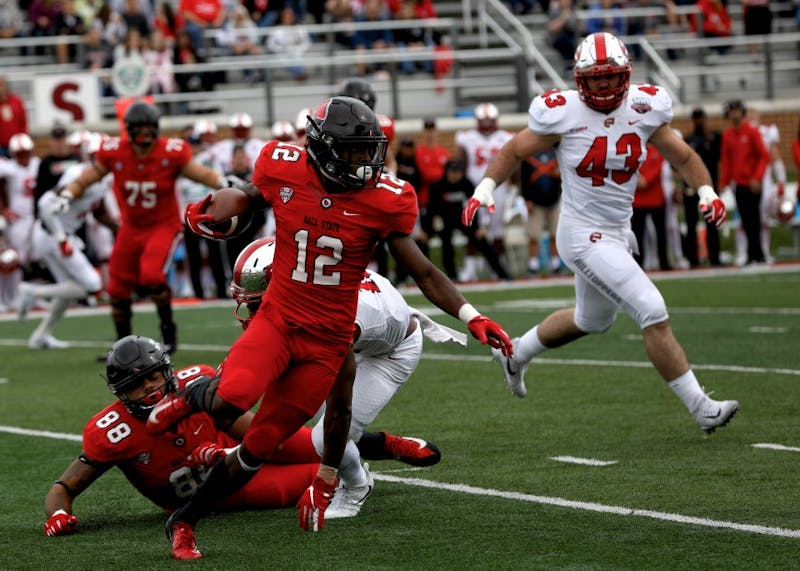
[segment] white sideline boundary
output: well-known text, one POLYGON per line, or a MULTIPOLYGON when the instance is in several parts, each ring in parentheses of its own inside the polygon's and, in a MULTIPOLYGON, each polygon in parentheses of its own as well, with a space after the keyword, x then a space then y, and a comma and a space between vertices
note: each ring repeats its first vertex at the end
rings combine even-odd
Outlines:
MULTIPOLYGON (((556 497, 544 496, 477 487, 464 484, 453 484, 425 479, 394 476, 387 473, 372 472, 375 480, 441 491, 484 497, 490 497, 577 510, 631 517, 636 517, 710 528, 722 529, 753 534, 800 539, 800 530, 711 519, 672 513, 623 507, 592 502, 585 502, 556 497)), ((0 425, 0 432, 27 436, 42 437, 81 442, 80 435, 22 428, 0 425)))

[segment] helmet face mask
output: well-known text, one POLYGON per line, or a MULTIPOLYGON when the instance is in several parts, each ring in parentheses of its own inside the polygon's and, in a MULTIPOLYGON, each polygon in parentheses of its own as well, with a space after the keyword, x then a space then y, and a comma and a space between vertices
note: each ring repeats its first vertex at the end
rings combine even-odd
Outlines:
POLYGON ((156 107, 143 101, 134 101, 126 112, 124 120, 127 133, 130 140, 135 146, 146 148, 154 144, 159 134, 159 123, 160 113, 156 107))
POLYGON ((120 399, 131 414, 139 418, 146 418, 154 406, 166 395, 177 390, 177 381, 174 376, 171 359, 165 348, 151 338, 130 335, 119 340, 113 346, 106 359, 106 380, 111 392, 120 399), (156 373, 160 373, 164 381, 157 389, 134 399, 129 396, 131 392, 141 387, 146 380, 154 379, 156 373))
POLYGON ((230 289, 232 298, 237 302, 234 315, 242 324, 245 329, 258 310, 271 277, 276 244, 274 237, 265 237, 254 241, 244 248, 237 258, 234 267, 230 289))
POLYGON ((573 73, 581 100, 588 106, 597 111, 607 113, 617 108, 626 96, 630 85, 631 65, 627 49, 621 41, 610 33, 596 33, 588 36, 580 43, 575 53, 573 73))
POLYGON ((323 103, 309 118, 306 146, 309 157, 320 176, 328 191, 336 192, 366 188, 374 188, 378 183, 383 170, 389 140, 382 133, 376 116, 366 104, 359 100, 351 97, 337 96, 323 103))
POLYGON ((24 167, 28 166, 33 155, 34 143, 30 136, 24 133, 19 133, 12 136, 9 141, 9 152, 17 163, 24 167))
POLYGON ((498 129, 499 111, 495 105, 491 103, 482 103, 477 106, 474 113, 476 118, 479 132, 485 135, 488 135, 494 132, 498 129))

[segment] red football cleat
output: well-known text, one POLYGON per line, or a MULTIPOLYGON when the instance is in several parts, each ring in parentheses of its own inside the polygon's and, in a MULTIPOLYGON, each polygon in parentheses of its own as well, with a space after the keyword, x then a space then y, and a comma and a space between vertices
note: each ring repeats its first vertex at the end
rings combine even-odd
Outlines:
POLYGON ((420 438, 400 436, 396 436, 388 433, 382 432, 384 439, 384 450, 394 459, 413 466, 422 467, 436 465, 441 459, 441 453, 437 446, 420 438))
POLYGON ((193 412, 191 405, 184 399, 182 395, 174 394, 169 394, 156 405, 151 412, 146 422, 146 430, 152 434, 159 435, 164 433, 177 424, 181 420, 193 412))
POLYGON ((193 560, 202 558, 202 554, 197 548, 195 539, 193 526, 187 523, 180 521, 173 521, 171 516, 167 522, 166 530, 168 538, 171 543, 172 557, 177 560, 193 560))

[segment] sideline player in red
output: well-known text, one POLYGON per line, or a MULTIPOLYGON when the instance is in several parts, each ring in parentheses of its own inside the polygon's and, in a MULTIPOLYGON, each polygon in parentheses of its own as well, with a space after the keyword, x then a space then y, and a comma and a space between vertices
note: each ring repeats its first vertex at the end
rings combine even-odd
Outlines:
POLYGON ((191 149, 182 139, 159 137, 159 110, 145 101, 136 101, 127 110, 124 117, 127 138, 112 137, 106 140, 96 155, 93 163, 63 189, 51 208, 54 215, 67 211, 71 202, 82 195, 88 186, 100 180, 109 172, 114 174, 113 190, 121 211, 121 224, 109 262, 109 283, 107 288, 111 301, 111 314, 118 340, 132 333, 132 296, 134 291, 149 296, 155 303, 159 318, 162 340, 169 352, 173 354, 177 347, 176 325, 173 320, 171 302, 172 295, 166 277, 173 252, 182 234, 182 225, 175 190, 175 182, 180 175, 213 188, 229 187, 227 179, 220 174, 192 160, 191 149))
MULTIPOLYGON (((47 518, 43 532, 49 536, 70 534, 77 530, 78 518, 73 512, 73 500, 115 465, 139 492, 156 505, 169 512, 180 506, 197 488, 212 465, 237 447, 254 414, 246 412, 231 427, 227 433, 220 431, 209 413, 199 412, 184 418, 171 433, 154 437, 145 428, 146 418, 155 404, 166 394, 183 388, 191 382, 216 373, 209 365, 191 365, 173 373, 170 357, 161 345, 148 337, 130 336, 117 341, 107 356, 106 369, 108 387, 118 399, 93 416, 86 424, 83 433, 83 450, 51 487, 44 502, 47 518)), ((311 482, 318 469, 319 459, 312 442, 311 429, 303 426, 281 448, 247 485, 224 501, 216 510, 275 509, 294 505, 311 482)), ((380 433, 364 433, 370 442, 381 440, 380 433)), ((396 458, 416 466, 415 458, 396 458)), ((372 444, 373 453, 381 451, 372 444)))
MULTIPOLYGON (((361 278, 378 240, 385 239, 396 258, 404 263, 426 297, 449 314, 460 318, 478 340, 508 352, 511 341, 503 329, 468 303, 451 281, 421 253, 410 236, 417 217, 417 203, 413 187, 382 173, 387 143, 373 111, 359 99, 333 96, 309 116, 306 148, 273 140, 264 147, 257 162, 252 184, 244 188, 250 200, 231 216, 271 204, 277 221, 276 249, 269 288, 254 319, 232 347, 219 377, 193 383, 187 391, 158 403, 148 419, 148 429, 161 433, 192 411, 209 411, 222 427, 262 400, 236 454, 215 465, 195 495, 166 522, 174 559, 197 558, 193 527, 217 502, 241 488, 284 441, 306 423, 327 399, 324 450, 319 472, 297 504, 300 528, 317 531, 324 525, 324 512, 336 488, 336 476, 348 435, 352 385, 356 370, 352 344, 361 278)), ((205 225, 216 218, 206 211, 211 199, 187 206, 185 220, 195 232, 221 239, 205 225)))

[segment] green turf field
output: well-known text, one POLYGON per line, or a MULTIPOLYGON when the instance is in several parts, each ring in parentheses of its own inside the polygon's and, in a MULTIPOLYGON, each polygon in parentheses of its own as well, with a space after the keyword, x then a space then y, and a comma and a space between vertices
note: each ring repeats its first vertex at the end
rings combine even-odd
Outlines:
MULTIPOLYGON (((390 461, 372 463, 377 488, 357 519, 331 521, 319 535, 299 531, 294 510, 225 514, 202 521, 196 533, 205 558, 193 564, 171 562, 160 510, 141 498, 116 470, 105 475, 74 503, 81 531, 72 537, 43 537, 43 500, 50 486, 80 450, 80 443, 66 437, 79 434, 87 418, 112 400, 94 358, 113 340, 108 315, 68 317, 55 334, 80 346, 64 351, 29 351, 24 343, 36 322, 0 321, 0 569, 153 569, 185 567, 220 569, 784 569, 800 568, 800 489, 797 485, 800 436, 800 271, 760 273, 731 272, 717 277, 657 281, 670 309, 673 325, 702 382, 718 399, 738 398, 743 408, 730 425, 706 437, 648 364, 637 328, 624 314, 609 332, 542 355, 528 370, 529 397, 517 400, 506 391, 500 370, 482 346, 471 342, 467 350, 428 343, 420 368, 373 425, 374 429, 428 438, 441 448, 444 460, 437 466, 418 470, 390 461), (601 461, 608 465, 585 465, 553 460, 564 456, 601 461)), ((556 307, 571 303, 571 286, 531 287, 509 289, 467 292, 471 301, 517 336, 556 307)), ((181 347, 175 358, 176 367, 201 362, 216 364, 239 332, 229 306, 181 309, 177 314, 181 347)), ((134 324, 137 333, 156 335, 155 314, 138 312, 134 324)), ((408 299, 419 308, 430 308, 422 298, 411 295, 408 299)), ((443 323, 466 330, 450 317, 440 317, 443 323)))

